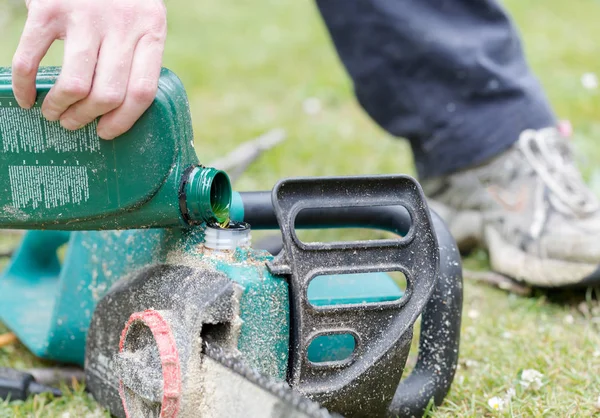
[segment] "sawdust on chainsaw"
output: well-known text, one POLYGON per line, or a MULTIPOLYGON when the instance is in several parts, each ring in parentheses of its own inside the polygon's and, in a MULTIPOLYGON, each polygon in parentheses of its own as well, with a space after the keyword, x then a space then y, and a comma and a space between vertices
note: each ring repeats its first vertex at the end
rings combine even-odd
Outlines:
POLYGON ((289 323, 288 308, 283 299, 287 300, 287 288, 285 298, 279 294, 287 284, 283 279, 271 287, 265 288, 267 280, 266 274, 265 258, 260 256, 254 257, 255 250, 250 251, 242 261, 236 251, 214 251, 199 245, 195 254, 178 248, 167 255, 167 264, 184 265, 200 270, 218 271, 215 263, 219 261, 228 265, 240 267, 239 275, 235 280, 241 288, 240 293, 240 310, 250 318, 244 322, 238 317, 239 322, 235 326, 241 329, 248 337, 240 341, 239 349, 245 353, 245 360, 247 364, 265 375, 285 377, 285 370, 283 366, 287 364, 287 357, 280 358, 275 347, 280 347, 287 352, 288 334, 283 335, 277 330, 288 329, 289 323), (245 275, 255 273, 262 284, 254 283, 254 286, 243 286, 246 282, 250 284, 254 278, 245 275), (260 326, 266 322, 272 325, 267 329, 260 326), (257 305, 265 310, 256 309, 257 305))
POLYGON ((1 213, 3 213, 7 215, 7 217, 12 218, 19 221, 26 221, 29 219, 29 215, 25 212, 19 209, 12 205, 8 204, 3 206, 0 212, 1 213))

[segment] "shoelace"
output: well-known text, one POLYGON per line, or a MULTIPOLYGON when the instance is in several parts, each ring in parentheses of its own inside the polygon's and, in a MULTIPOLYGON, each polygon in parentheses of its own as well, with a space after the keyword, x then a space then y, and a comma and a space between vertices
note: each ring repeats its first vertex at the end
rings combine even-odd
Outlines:
POLYGON ((532 167, 556 198, 560 201, 561 205, 556 205, 559 210, 567 208, 579 216, 584 216, 598 210, 599 206, 598 200, 586 186, 574 163, 571 150, 569 146, 554 127, 540 130, 527 130, 522 133, 518 142, 518 147, 532 167))

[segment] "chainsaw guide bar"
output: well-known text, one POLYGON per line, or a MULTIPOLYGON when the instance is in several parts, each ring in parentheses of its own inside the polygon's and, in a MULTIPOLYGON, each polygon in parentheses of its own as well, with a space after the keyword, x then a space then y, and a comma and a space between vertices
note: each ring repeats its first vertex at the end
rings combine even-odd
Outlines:
POLYGON ((214 344, 206 343, 204 347, 202 373, 205 377, 205 389, 202 402, 202 417, 240 416, 260 418, 264 417, 277 418, 337 418, 342 416, 335 414, 330 414, 327 410, 290 388, 286 383, 269 378, 262 375, 242 362, 236 355, 214 344))

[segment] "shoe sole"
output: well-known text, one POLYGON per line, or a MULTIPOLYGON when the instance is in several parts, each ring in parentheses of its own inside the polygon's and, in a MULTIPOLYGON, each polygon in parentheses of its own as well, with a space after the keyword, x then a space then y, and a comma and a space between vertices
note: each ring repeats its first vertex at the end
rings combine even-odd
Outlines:
POLYGON ((491 266, 493 270, 532 286, 543 287, 562 287, 575 285, 594 273, 598 266, 594 264, 572 262, 568 261, 546 258, 541 258, 527 253, 505 241, 493 227, 485 227, 485 242, 489 254, 491 266))
POLYGON ((547 258, 541 258, 526 252, 508 242, 491 226, 484 227, 483 217, 479 211, 456 211, 438 202, 429 201, 430 207, 434 210, 445 220, 461 251, 468 251, 476 247, 482 247, 488 251, 492 270, 505 275, 525 284, 538 287, 558 287, 573 286, 586 281, 598 271, 598 264, 583 263, 547 258))

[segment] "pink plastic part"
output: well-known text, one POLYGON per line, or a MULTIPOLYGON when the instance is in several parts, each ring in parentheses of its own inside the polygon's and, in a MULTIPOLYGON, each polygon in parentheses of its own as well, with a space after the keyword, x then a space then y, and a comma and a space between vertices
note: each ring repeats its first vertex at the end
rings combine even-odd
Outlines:
MULTIPOLYGON (((127 334, 132 324, 139 321, 146 325, 151 331, 154 337, 158 349, 162 367, 163 379, 163 394, 160 418, 176 418, 180 409, 181 381, 181 370, 175 340, 168 323, 158 311, 150 309, 143 312, 138 312, 131 315, 121 334, 119 346, 119 352, 123 351, 127 334)), ((127 407, 123 382, 119 381, 119 390, 125 413, 127 418, 131 418, 127 407)))

